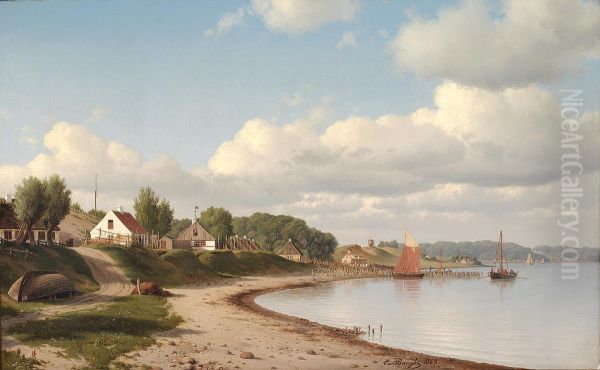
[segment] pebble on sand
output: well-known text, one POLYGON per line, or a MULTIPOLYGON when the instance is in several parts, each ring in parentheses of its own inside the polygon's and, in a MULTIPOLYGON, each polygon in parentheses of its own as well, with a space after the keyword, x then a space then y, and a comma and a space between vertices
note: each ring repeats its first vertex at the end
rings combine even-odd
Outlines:
POLYGON ((252 352, 241 352, 240 354, 240 358, 245 359, 253 359, 255 358, 252 352))

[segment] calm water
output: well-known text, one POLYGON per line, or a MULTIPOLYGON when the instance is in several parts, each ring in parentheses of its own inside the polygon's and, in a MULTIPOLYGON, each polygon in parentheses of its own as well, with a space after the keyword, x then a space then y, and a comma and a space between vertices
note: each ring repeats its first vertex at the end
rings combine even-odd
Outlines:
POLYGON ((365 335, 365 339, 390 346, 436 355, 515 366, 535 368, 597 368, 599 364, 599 338, 600 326, 599 315, 600 289, 598 263, 581 263, 579 280, 561 280, 561 264, 529 265, 512 265, 522 278, 509 282, 491 281, 487 279, 426 279, 419 281, 394 280, 390 278, 351 280, 328 283, 315 287, 287 290, 259 296, 255 302, 269 309, 333 326, 344 327, 360 326, 366 329, 369 324, 376 327, 375 337, 365 335), (379 324, 383 324, 383 334, 379 334, 379 324))

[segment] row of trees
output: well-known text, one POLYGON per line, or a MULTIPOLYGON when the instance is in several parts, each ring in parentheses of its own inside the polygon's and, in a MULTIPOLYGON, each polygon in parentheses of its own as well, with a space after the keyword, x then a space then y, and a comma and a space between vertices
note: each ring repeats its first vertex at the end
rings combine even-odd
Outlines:
MULTIPOLYGON (((243 236, 254 239, 264 248, 275 252, 290 239, 311 258, 329 260, 338 244, 333 235, 308 226, 304 220, 284 215, 273 215, 266 213, 255 213, 248 217, 233 217, 229 211, 220 207, 211 207, 201 212, 200 216, 197 220, 207 231, 217 239, 220 247, 224 245, 226 238, 234 235, 243 236)), ((174 238, 192 224, 192 220, 185 218, 180 220, 173 220, 170 231, 167 235, 174 238)))
MULTIPOLYGON (((46 240, 48 244, 52 245, 52 234, 55 229, 63 218, 69 213, 71 202, 71 192, 68 188, 64 179, 55 174, 47 178, 41 179, 31 176, 23 180, 21 184, 16 187, 15 198, 15 211, 16 215, 24 224, 17 237, 17 243, 22 244, 32 237, 32 228, 40 219, 46 228, 46 240)), ((32 238, 30 242, 35 242, 32 238)))

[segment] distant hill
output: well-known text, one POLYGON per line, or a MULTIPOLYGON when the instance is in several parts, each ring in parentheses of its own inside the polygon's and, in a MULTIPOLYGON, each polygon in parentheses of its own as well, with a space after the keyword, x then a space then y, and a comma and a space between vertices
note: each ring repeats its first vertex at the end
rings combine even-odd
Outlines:
MULTIPOLYGON (((460 255, 474 257, 481 261, 491 261, 495 260, 498 241, 483 240, 485 241, 465 242, 440 241, 433 243, 420 243, 421 251, 430 256, 439 256, 441 247, 445 259, 456 255, 460 255)), ((534 259, 537 260, 543 259, 547 262, 552 261, 560 261, 561 257, 561 251, 565 248, 560 246, 540 246, 532 248, 525 247, 515 243, 508 242, 504 244, 504 255, 507 260, 523 261, 527 259, 528 254, 532 253, 534 259)), ((579 262, 586 262, 599 261, 600 257, 600 249, 596 248, 583 247, 578 249, 580 256, 579 262)), ((402 244, 391 240, 391 242, 380 242, 379 245, 400 245, 402 244)), ((384 250, 388 252, 394 249, 400 250, 399 248, 385 247, 384 250)))

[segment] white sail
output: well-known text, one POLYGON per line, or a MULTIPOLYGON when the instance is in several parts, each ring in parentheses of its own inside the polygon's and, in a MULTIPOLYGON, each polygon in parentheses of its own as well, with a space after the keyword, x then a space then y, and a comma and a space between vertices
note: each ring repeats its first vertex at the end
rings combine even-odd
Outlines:
POLYGON ((416 241, 413 237, 409 232, 405 232, 405 246, 407 247, 415 248, 420 248, 419 244, 416 241))

